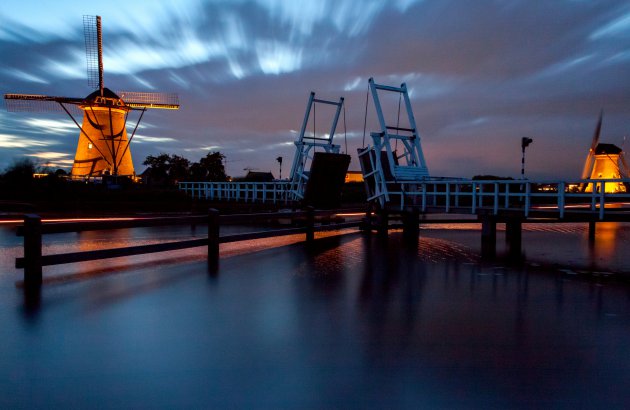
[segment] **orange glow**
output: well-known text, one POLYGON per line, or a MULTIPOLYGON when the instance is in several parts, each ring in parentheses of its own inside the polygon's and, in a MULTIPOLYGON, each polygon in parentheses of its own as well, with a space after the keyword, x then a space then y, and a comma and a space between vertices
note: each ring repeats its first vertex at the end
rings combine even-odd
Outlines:
POLYGON ((362 173, 359 171, 348 171, 346 174, 345 179, 345 183, 358 182, 362 182, 364 181, 362 173))
MULTIPOLYGON (((601 154, 599 155, 595 155, 595 159, 592 172, 591 171, 590 179, 618 179, 623 178, 620 171, 619 163, 620 156, 617 154, 601 154)), ((620 182, 607 182, 605 185, 605 193, 626 193, 626 188, 624 184, 620 182)), ((585 192, 593 192, 593 184, 588 184, 586 188, 585 192)), ((597 190, 599 190, 599 184, 595 184, 597 190)))

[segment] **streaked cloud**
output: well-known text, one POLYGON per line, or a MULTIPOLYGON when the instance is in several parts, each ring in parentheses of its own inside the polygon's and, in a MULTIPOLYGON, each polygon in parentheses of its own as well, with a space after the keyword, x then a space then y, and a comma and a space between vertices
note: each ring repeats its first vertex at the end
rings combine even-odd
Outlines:
MULTIPOLYGON (((366 122, 366 144, 370 132, 378 129, 370 99, 368 116, 364 119, 367 78, 391 85, 407 84, 431 172, 467 176, 476 172, 510 175, 519 172, 518 140, 528 134, 536 140, 529 153, 528 165, 542 173, 579 175, 583 158, 582 139, 589 140, 597 113, 603 107, 605 114, 602 139, 611 140, 628 132, 630 52, 628 48, 630 9, 624 0, 531 2, 525 0, 464 2, 449 0, 317 0, 298 2, 291 0, 239 0, 125 1, 113 0, 98 5, 104 28, 105 85, 113 89, 179 92, 182 109, 176 112, 148 111, 132 144, 133 157, 140 173, 144 156, 166 151, 192 157, 218 150, 241 166, 230 171, 237 176, 243 166, 265 169, 274 168, 276 156, 292 157, 295 130, 301 123, 309 91, 327 100, 345 96, 348 152, 364 144, 363 126, 366 122), (500 151, 501 160, 481 149, 491 145, 500 151), (565 153, 553 162, 543 149, 565 153)), ((0 91, 73 96, 87 95, 82 15, 94 13, 93 4, 71 0, 48 3, 25 0, 0 2, 0 91)), ((77 129, 68 118, 0 112, 0 161, 5 163, 16 155, 33 154, 39 144, 45 144, 47 151, 75 153, 77 129)), ((396 122, 398 99, 383 97, 384 111, 396 122)), ((329 124, 319 127, 325 116, 318 106, 318 133, 328 130, 329 124)), ((341 118, 335 142, 342 141, 341 118)), ((359 169, 355 157, 350 169, 359 169)))
POLYGON ((618 37, 625 38, 626 40, 630 38, 630 8, 627 7, 626 13, 614 19, 608 23, 591 34, 590 38, 596 40, 605 37, 618 37))
POLYGON ((28 156, 35 157, 40 159, 53 160, 61 160, 70 156, 71 155, 67 153, 53 152, 37 152, 39 153, 28 154, 28 156))
POLYGON ((271 74, 276 75, 284 73, 289 73, 300 69, 302 62, 302 50, 293 48, 289 45, 274 41, 259 41, 256 45, 256 53, 261 71, 265 74, 271 74))
POLYGON ((79 131, 76 125, 75 125, 68 117, 58 120, 52 119, 29 118, 22 121, 32 132, 57 135, 60 134, 74 134, 78 135, 79 131))
POLYGON ((50 141, 47 141, 32 139, 21 136, 6 134, 0 134, 0 148, 22 148, 41 147, 45 146, 54 145, 54 143, 50 141))
POLYGON ((137 134, 135 134, 133 138, 133 143, 145 143, 166 142, 173 142, 177 141, 173 138, 167 137, 159 137, 145 136, 137 134))

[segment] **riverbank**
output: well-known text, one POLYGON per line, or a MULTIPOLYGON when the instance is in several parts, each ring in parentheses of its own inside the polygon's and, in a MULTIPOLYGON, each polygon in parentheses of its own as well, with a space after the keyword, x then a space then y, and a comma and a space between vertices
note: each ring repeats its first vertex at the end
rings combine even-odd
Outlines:
MULTIPOLYGON (((281 203, 244 203, 224 201, 210 201, 202 199, 192 198, 175 187, 159 187, 134 184, 113 187, 100 184, 87 184, 54 181, 34 181, 31 187, 0 187, 0 219, 20 219, 25 213, 36 213, 47 218, 129 217, 148 215, 159 216, 164 215, 203 214, 211 207, 217 209, 223 214, 266 212, 287 208, 287 204, 281 203)), ((344 190, 342 208, 364 207, 362 186, 348 183, 344 190)))

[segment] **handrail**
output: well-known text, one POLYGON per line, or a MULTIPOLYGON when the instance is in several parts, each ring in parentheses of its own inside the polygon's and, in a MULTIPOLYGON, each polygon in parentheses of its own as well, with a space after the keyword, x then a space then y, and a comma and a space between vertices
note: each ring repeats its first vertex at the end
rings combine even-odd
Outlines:
MULTIPOLYGON (((532 213, 555 212, 560 218, 587 212, 600 220, 606 219, 607 215, 618 213, 619 202, 630 202, 630 179, 601 179, 581 180, 574 182, 537 180, 472 180, 428 178, 416 181, 386 181, 389 196, 394 198, 389 207, 398 207, 403 210, 409 207, 420 207, 424 213, 429 208, 438 209, 446 213, 464 213, 476 214, 482 211, 496 215, 506 212, 519 212, 527 219, 532 213), (605 192, 615 186, 620 192, 605 192)), ((622 210, 629 213, 630 206, 622 210)))
POLYGON ((237 201, 254 203, 258 202, 263 203, 281 203, 288 204, 292 202, 293 198, 291 194, 291 181, 253 182, 247 182, 243 181, 235 182, 209 182, 205 181, 197 182, 187 182, 178 182, 178 188, 194 198, 224 201, 237 201))
POLYGON ((330 216, 340 212, 336 210, 326 210, 316 211, 311 207, 307 207, 305 211, 247 214, 219 215, 217 210, 210 209, 208 215, 196 216, 152 218, 129 220, 50 223, 42 224, 40 215, 25 215, 23 226, 18 227, 17 236, 24 236, 24 257, 16 258, 16 268, 24 268, 24 284, 28 287, 39 287, 42 282, 42 267, 52 265, 168 251, 208 245, 208 259, 210 264, 216 264, 219 255, 218 246, 223 243, 305 233, 307 242, 314 241, 314 232, 360 226, 360 221, 315 226, 316 216, 330 216), (42 234, 156 226, 182 225, 184 224, 208 224, 208 236, 204 238, 154 244, 47 255, 42 255, 42 234), (304 227, 288 228, 219 236, 219 226, 223 223, 278 219, 285 218, 304 219, 304 227))

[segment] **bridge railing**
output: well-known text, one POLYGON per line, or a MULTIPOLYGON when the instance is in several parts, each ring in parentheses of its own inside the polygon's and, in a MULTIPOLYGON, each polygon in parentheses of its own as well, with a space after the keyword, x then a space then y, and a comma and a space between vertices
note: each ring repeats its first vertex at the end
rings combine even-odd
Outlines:
POLYGON ((25 215, 23 225, 18 227, 16 234, 24 238, 24 256, 15 259, 15 268, 24 269, 24 286, 29 287, 36 287, 42 284, 42 267, 46 266, 169 251, 205 246, 207 247, 209 264, 217 264, 219 256, 219 244, 240 241, 298 234, 305 234, 305 241, 312 242, 315 238, 315 232, 352 228, 361 225, 359 220, 338 222, 331 220, 339 211, 335 210, 315 210, 310 206, 304 211, 246 214, 219 215, 218 211, 211 209, 207 215, 174 217, 144 218, 135 219, 49 223, 42 223, 40 215, 25 215), (135 228, 146 227, 173 226, 176 225, 208 225, 208 235, 204 237, 170 242, 83 251, 58 254, 42 254, 42 238, 44 234, 135 228), (220 225, 231 223, 249 224, 262 221, 287 220, 298 221, 297 226, 224 235, 219 235, 220 225), (316 221, 317 217, 329 220, 316 221))
POLYGON ((389 194, 392 206, 399 206, 401 210, 410 206, 420 208, 422 212, 432 211, 468 213, 475 214, 483 211, 494 214, 509 212, 517 212, 527 217, 533 212, 556 213, 562 219, 566 213, 595 213, 603 220, 607 212, 613 212, 623 206, 624 201, 630 206, 630 179, 615 179, 581 180, 573 182, 557 181, 503 180, 446 180, 442 179, 400 183, 389 183, 389 194))
POLYGON ((194 198, 222 201, 232 201, 250 203, 287 203, 291 201, 290 181, 275 181, 271 182, 178 182, 178 188, 194 198))

